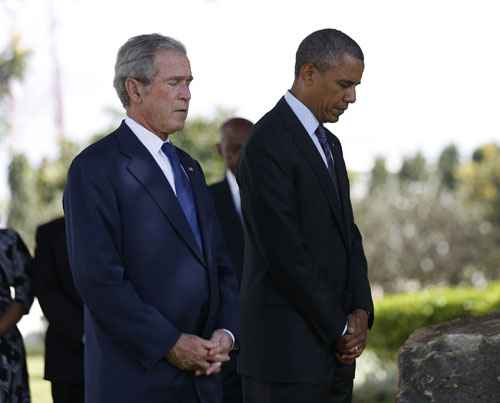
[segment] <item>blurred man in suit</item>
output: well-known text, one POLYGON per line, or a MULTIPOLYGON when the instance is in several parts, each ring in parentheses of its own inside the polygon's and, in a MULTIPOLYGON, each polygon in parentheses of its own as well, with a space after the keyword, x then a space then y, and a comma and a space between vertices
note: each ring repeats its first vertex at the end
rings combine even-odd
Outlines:
POLYGON ((347 172, 339 140, 324 127, 323 123, 334 123, 356 98, 355 87, 360 83, 364 67, 363 54, 356 42, 339 30, 325 29, 311 34, 302 41, 296 54, 295 79, 291 90, 255 125, 252 135, 244 149, 238 173, 245 229, 245 258, 241 291, 241 349, 239 367, 242 376, 245 403, 351 402, 354 363, 365 347, 367 331, 373 320, 373 308, 361 235, 354 221, 350 198, 347 172))
POLYGON ((38 227, 36 233, 36 245, 33 272, 34 290, 44 314, 48 322, 48 326, 45 338, 45 378, 51 382, 52 397, 54 403, 84 403, 83 356, 83 307, 81 299, 75 288, 68 260, 66 244, 64 218, 58 218, 38 227))
POLYGON ((238 332, 238 304, 236 279, 225 252, 216 213, 199 164, 170 142, 170 136, 184 127, 191 96, 189 87, 193 78, 185 47, 175 39, 156 34, 132 37, 119 50, 115 67, 114 86, 128 115, 117 130, 86 149, 75 158, 70 168, 64 199, 69 258, 76 286, 85 304, 85 390, 87 403, 180 403, 220 403, 222 396, 222 384, 218 373, 234 345, 238 332))
MULTIPOLYGON (((226 168, 226 175, 223 180, 208 187, 211 191, 229 255, 236 273, 239 287, 241 281, 241 277, 243 265, 243 256, 244 242, 241 213, 241 208, 239 188, 235 177, 240 158, 241 149, 248 139, 253 123, 244 118, 234 117, 224 122, 220 129, 221 139, 217 146, 217 150, 224 160, 226 168)), ((242 403, 241 379, 236 370, 236 353, 233 359, 222 368, 223 386, 223 403, 242 403)))
POLYGON ((241 206, 239 188, 235 177, 240 158, 241 149, 248 139, 253 123, 248 120, 243 118, 236 117, 231 118, 224 122, 220 129, 221 139, 217 146, 217 150, 224 160, 226 168, 226 174, 223 180, 208 187, 212 193, 228 251, 235 269, 239 285, 241 282, 241 276, 243 265, 243 251, 244 243, 241 210, 241 206))

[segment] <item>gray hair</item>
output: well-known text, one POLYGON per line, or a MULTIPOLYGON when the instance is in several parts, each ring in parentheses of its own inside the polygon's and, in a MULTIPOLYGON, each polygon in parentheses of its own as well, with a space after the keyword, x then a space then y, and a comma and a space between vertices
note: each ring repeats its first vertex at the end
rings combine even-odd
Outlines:
POLYGON ((140 35, 131 38, 124 44, 120 48, 118 52, 115 67, 115 75, 113 83, 115 89, 122 104, 126 109, 129 105, 129 97, 125 87, 125 83, 128 78, 133 78, 147 85, 150 84, 156 72, 154 70, 154 60, 156 55, 159 50, 174 50, 186 56, 186 50, 183 44, 175 39, 154 33, 152 34, 140 35))
POLYGON ((335 29, 323 29, 314 32, 307 36, 300 44, 296 53, 295 78, 298 77, 301 67, 306 64, 313 64, 319 71, 323 72, 335 65, 338 58, 345 54, 347 54, 364 62, 364 56, 360 47, 352 38, 340 31, 335 29))

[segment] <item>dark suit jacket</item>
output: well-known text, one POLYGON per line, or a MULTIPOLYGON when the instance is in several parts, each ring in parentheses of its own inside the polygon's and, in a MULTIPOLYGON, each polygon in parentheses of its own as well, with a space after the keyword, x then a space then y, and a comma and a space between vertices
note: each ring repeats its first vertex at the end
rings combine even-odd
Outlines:
POLYGON ((205 249, 200 251, 176 197, 163 173, 148 151, 124 122, 115 132, 89 147, 76 157, 70 169, 64 200, 69 257, 75 283, 85 304, 85 389, 87 402, 98 403, 110 402, 131 403, 141 402, 156 403, 191 401, 194 386, 204 402, 216 402, 220 398, 221 386, 219 376, 199 377, 179 370, 164 359, 182 332, 209 338, 216 328, 226 328, 238 334, 236 281, 223 248, 215 211, 199 164, 182 151, 180 159, 191 181, 205 249))
POLYGON ((74 285, 67 254, 64 218, 59 218, 38 227, 36 233, 36 244, 33 273, 34 290, 44 314, 48 322, 48 326, 45 338, 45 378, 52 381, 74 383, 83 383, 83 307, 81 299, 74 285))
MULTIPOLYGON (((215 206, 228 252, 232 262, 238 282, 240 287, 243 264, 244 243, 242 222, 236 209, 227 179, 225 179, 219 182, 212 184, 209 188, 213 197, 215 206)), ((231 361, 225 364, 222 369, 223 385, 223 403, 240 403, 243 401, 241 384, 241 380, 236 371, 236 367, 237 353, 233 353, 231 361)))
POLYGON ((278 382, 332 382, 335 369, 335 345, 344 328, 348 314, 358 307, 373 313, 372 300, 367 275, 367 266, 360 233, 354 223, 350 199, 347 173, 339 140, 329 132, 328 137, 333 147, 338 184, 342 198, 343 210, 336 199, 332 180, 313 142, 285 100, 281 101, 256 124, 251 138, 243 151, 238 178, 241 195, 246 235, 244 268, 241 290, 241 333, 240 372, 261 381, 278 382))
POLYGON ((230 257, 238 279, 238 284, 241 284, 241 279, 243 264, 244 243, 242 222, 234 204, 233 198, 231 192, 227 179, 226 179, 208 186, 211 192, 226 244, 228 253, 230 257))

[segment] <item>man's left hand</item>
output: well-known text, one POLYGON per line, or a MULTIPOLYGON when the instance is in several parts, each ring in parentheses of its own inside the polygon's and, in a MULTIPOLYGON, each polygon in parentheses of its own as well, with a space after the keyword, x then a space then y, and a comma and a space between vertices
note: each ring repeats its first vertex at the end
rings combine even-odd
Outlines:
POLYGON ((361 309, 357 309, 351 313, 348 318, 348 327, 347 334, 340 339, 337 345, 337 359, 341 362, 347 364, 352 364, 356 358, 360 356, 364 350, 366 344, 368 332, 368 316, 367 312, 361 309))
POLYGON ((210 340, 217 345, 213 348, 209 349, 208 354, 208 359, 211 363, 210 367, 204 372, 199 370, 194 374, 198 375, 210 375, 215 374, 221 372, 222 364, 230 360, 229 354, 232 349, 233 345, 233 341, 227 332, 221 329, 216 329, 213 333, 210 340))

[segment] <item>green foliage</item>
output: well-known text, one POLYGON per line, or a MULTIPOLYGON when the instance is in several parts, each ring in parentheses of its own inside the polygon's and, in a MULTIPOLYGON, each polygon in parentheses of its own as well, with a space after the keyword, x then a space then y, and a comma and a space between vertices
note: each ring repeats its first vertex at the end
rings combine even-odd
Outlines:
POLYGON ((198 117, 193 118, 187 121, 183 131, 172 136, 172 141, 178 146, 188 153, 201 164, 208 184, 210 184, 222 178, 224 171, 224 164, 222 158, 217 158, 216 145, 219 141, 220 137, 219 129, 222 124, 230 115, 230 111, 219 110, 213 119, 209 119, 198 117))
POLYGON ((25 69, 27 60, 30 52, 21 48, 19 36, 14 35, 11 40, 10 44, 0 54, 0 137, 3 135, 7 128, 7 123, 4 116, 5 99, 11 94, 11 84, 13 80, 20 80, 23 76, 25 69))
POLYGON ((388 182, 389 173, 386 167, 386 162, 385 158, 379 156, 375 160, 373 167, 370 173, 369 192, 371 194, 377 190, 383 190, 384 185, 388 182))
POLYGON ((16 229, 20 234, 23 239, 29 246, 33 246, 32 238, 32 234, 35 228, 35 224, 32 219, 35 205, 35 199, 32 191, 33 187, 33 171, 26 156, 20 153, 13 156, 8 168, 8 180, 11 196, 8 213, 7 222, 8 227, 16 229))
POLYGON ((427 165, 425 158, 419 150, 413 157, 404 159, 398 175, 399 178, 402 183, 409 182, 415 182, 422 181, 426 180, 428 176, 427 165))
POLYGON ((414 331, 421 328, 470 315, 482 315, 500 309, 500 282, 494 282, 484 289, 462 288, 437 288, 415 293, 398 294, 387 296, 382 299, 375 301, 375 323, 369 334, 369 348, 375 351, 381 357, 394 358, 401 346, 414 331))
POLYGON ((455 190, 457 186, 457 173, 459 162, 459 155, 457 147, 452 144, 444 148, 439 157, 438 162, 438 171, 440 178, 443 187, 449 190, 455 190))
POLYGON ((500 226, 500 146, 496 144, 486 144, 477 149, 473 154, 472 161, 461 168, 460 173, 460 178, 463 183, 464 190, 470 202, 483 207, 485 212, 486 216, 498 226, 500 226))

